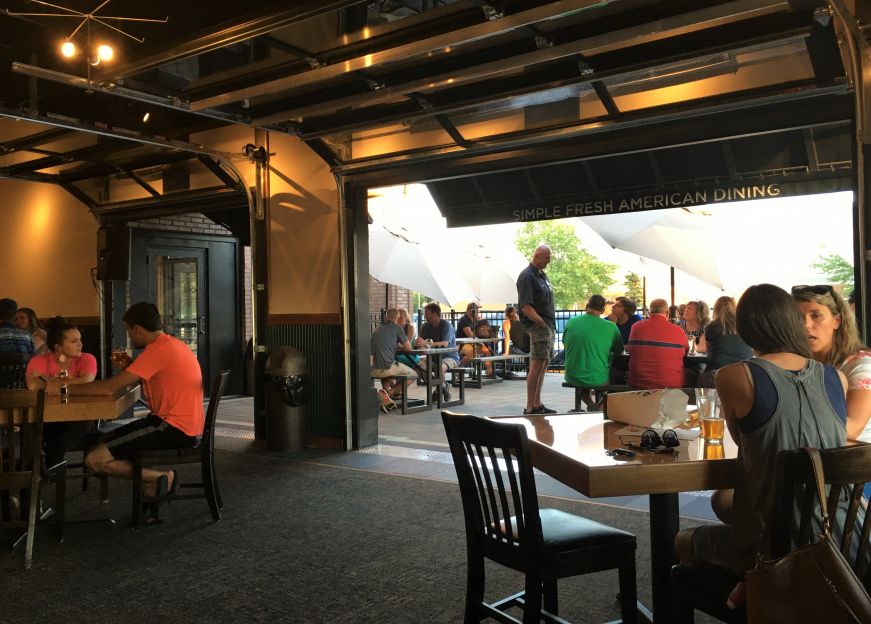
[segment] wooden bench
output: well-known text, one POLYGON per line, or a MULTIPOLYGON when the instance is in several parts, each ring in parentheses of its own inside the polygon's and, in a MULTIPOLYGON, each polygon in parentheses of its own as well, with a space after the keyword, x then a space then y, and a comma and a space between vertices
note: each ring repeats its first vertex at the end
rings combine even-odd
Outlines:
POLYGON ((370 379, 380 381, 384 379, 394 379, 401 388, 400 401, 400 410, 403 415, 408 414, 421 412, 430 410, 432 406, 427 401, 419 399, 408 399, 408 386, 407 381, 417 379, 418 375, 392 375, 388 377, 370 377, 370 379))
POLYGON ((564 381, 561 387, 567 387, 574 388, 574 409, 570 410, 571 413, 577 413, 584 412, 582 397, 582 391, 589 390, 598 408, 605 399, 609 392, 622 392, 636 389, 627 385, 609 384, 591 387, 587 386, 580 386, 564 381))
POLYGON ((506 363, 513 360, 528 360, 530 356, 527 354, 523 355, 517 354, 508 354, 506 355, 501 355, 474 357, 470 361, 473 367, 473 371, 469 383, 469 387, 474 387, 479 389, 484 385, 503 381, 502 377, 485 377, 483 374, 484 362, 494 362, 494 376, 495 374, 495 363, 501 362, 506 363))

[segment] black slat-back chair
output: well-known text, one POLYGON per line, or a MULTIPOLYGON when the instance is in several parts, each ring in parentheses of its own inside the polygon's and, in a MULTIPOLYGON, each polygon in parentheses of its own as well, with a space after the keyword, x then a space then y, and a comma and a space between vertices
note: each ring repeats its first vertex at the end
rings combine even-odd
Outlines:
POLYGON ((25 381, 26 363, 16 363, 2 362, 0 365, 0 389, 25 389, 26 385, 25 381))
POLYGON ((42 434, 45 391, 9 390, 0 390, 0 427, 2 431, 0 447, 0 527, 12 529, 26 528, 25 568, 29 568, 31 564, 41 487, 48 483, 55 483, 56 493, 54 521, 57 539, 62 541, 65 506, 66 461, 45 469, 42 460, 42 434), (17 519, 13 513, 10 495, 15 492, 21 493, 17 519))
MULTIPOLYGON (((830 514, 833 536, 840 536, 839 548, 867 589, 871 592, 871 578, 868 561, 871 538, 871 515, 866 515, 862 495, 865 484, 871 482, 871 445, 863 445, 820 450, 826 484, 830 486, 827 504, 830 514), (847 501, 847 511, 836 513, 840 501, 847 501)), ((819 528, 813 520, 818 513, 815 479, 809 458, 803 450, 781 451, 777 457, 775 501, 769 529, 771 558, 780 558, 795 548, 815 541, 819 528)), ((692 624, 695 608, 725 622, 744 623, 746 619, 744 609, 730 610, 725 605, 727 596, 739 578, 728 572, 709 566, 681 564, 673 568, 672 575, 675 591, 677 612, 674 619, 680 624, 692 624)))
POLYGON ((635 563, 636 540, 633 535, 588 519, 554 509, 539 509, 535 481, 529 453, 527 433, 522 425, 499 423, 478 417, 441 412, 459 482, 464 511, 467 542, 467 591, 464 621, 468 624, 488 618, 520 624, 508 611, 513 607, 523 608, 522 624, 565 621, 558 617, 558 579, 603 570, 618 569, 623 623, 637 622, 635 563), (525 591, 489 604, 484 601, 485 557, 525 574, 525 591))
POLYGON ((142 504, 168 501, 198 499, 206 498, 214 521, 220 521, 223 504, 216 476, 214 460, 214 432, 218 408, 231 370, 223 370, 214 378, 202 436, 196 446, 184 448, 141 451, 131 455, 134 476, 133 487, 132 522, 135 527, 142 519, 142 504), (144 497, 142 493, 142 469, 146 467, 200 463, 201 469, 201 483, 182 483, 180 488, 201 488, 203 492, 190 494, 179 493, 162 497, 144 497))

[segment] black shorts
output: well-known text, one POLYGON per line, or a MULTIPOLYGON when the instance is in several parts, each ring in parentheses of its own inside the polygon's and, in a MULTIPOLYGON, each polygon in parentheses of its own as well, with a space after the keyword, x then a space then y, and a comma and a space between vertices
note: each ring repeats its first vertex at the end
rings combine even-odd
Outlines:
POLYGON ((101 440, 108 448, 115 459, 127 458, 130 454, 139 451, 156 450, 191 447, 196 444, 198 438, 189 436, 152 413, 149 415, 105 434, 101 440))

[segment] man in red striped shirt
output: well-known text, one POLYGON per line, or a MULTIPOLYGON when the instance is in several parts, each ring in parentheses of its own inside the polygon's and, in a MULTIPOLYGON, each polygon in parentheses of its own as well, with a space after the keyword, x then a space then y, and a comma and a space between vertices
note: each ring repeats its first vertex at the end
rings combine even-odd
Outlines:
POLYGON ((630 355, 628 381, 631 386, 644 389, 679 388, 683 386, 684 380, 683 362, 689 346, 686 335, 682 329, 668 321, 668 303, 662 299, 654 299, 650 305, 650 319, 637 322, 632 326, 626 349, 630 355))

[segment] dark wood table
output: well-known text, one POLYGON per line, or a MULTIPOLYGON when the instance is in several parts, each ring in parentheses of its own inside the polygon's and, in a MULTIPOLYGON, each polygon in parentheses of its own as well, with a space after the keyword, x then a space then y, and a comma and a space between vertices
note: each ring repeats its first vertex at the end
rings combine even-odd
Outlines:
MULTIPOLYGON (((684 357, 684 367, 694 367, 703 364, 707 364, 708 360, 708 357, 706 353, 699 353, 691 354, 687 353, 684 357)), ((620 363, 627 369, 630 358, 630 353, 624 352, 615 356, 614 361, 615 364, 620 363)))
POLYGON ((465 404, 463 397, 449 401, 444 401, 442 395, 441 389, 445 384, 445 374, 442 368, 442 359, 445 355, 458 352, 456 348, 446 347, 431 347, 427 348, 416 348, 402 353, 423 356, 427 359, 426 371, 426 404, 432 408, 433 402, 432 394, 433 384, 432 370, 437 371, 438 385, 439 392, 436 397, 435 404, 439 408, 465 404))
POLYGON ((635 457, 624 462, 608 456, 605 451, 622 446, 616 433, 627 425, 604 420, 601 412, 580 414, 516 417, 493 417, 501 422, 523 424, 528 433, 532 460, 534 467, 590 498, 646 494, 650 501, 651 572, 652 582, 652 613, 639 604, 641 614, 657 624, 669 622, 672 616, 670 569, 675 562, 673 543, 679 527, 678 492, 733 488, 738 477, 737 447, 727 433, 722 445, 711 445, 702 440, 682 441, 678 452, 671 454, 653 454, 638 449, 635 457))

